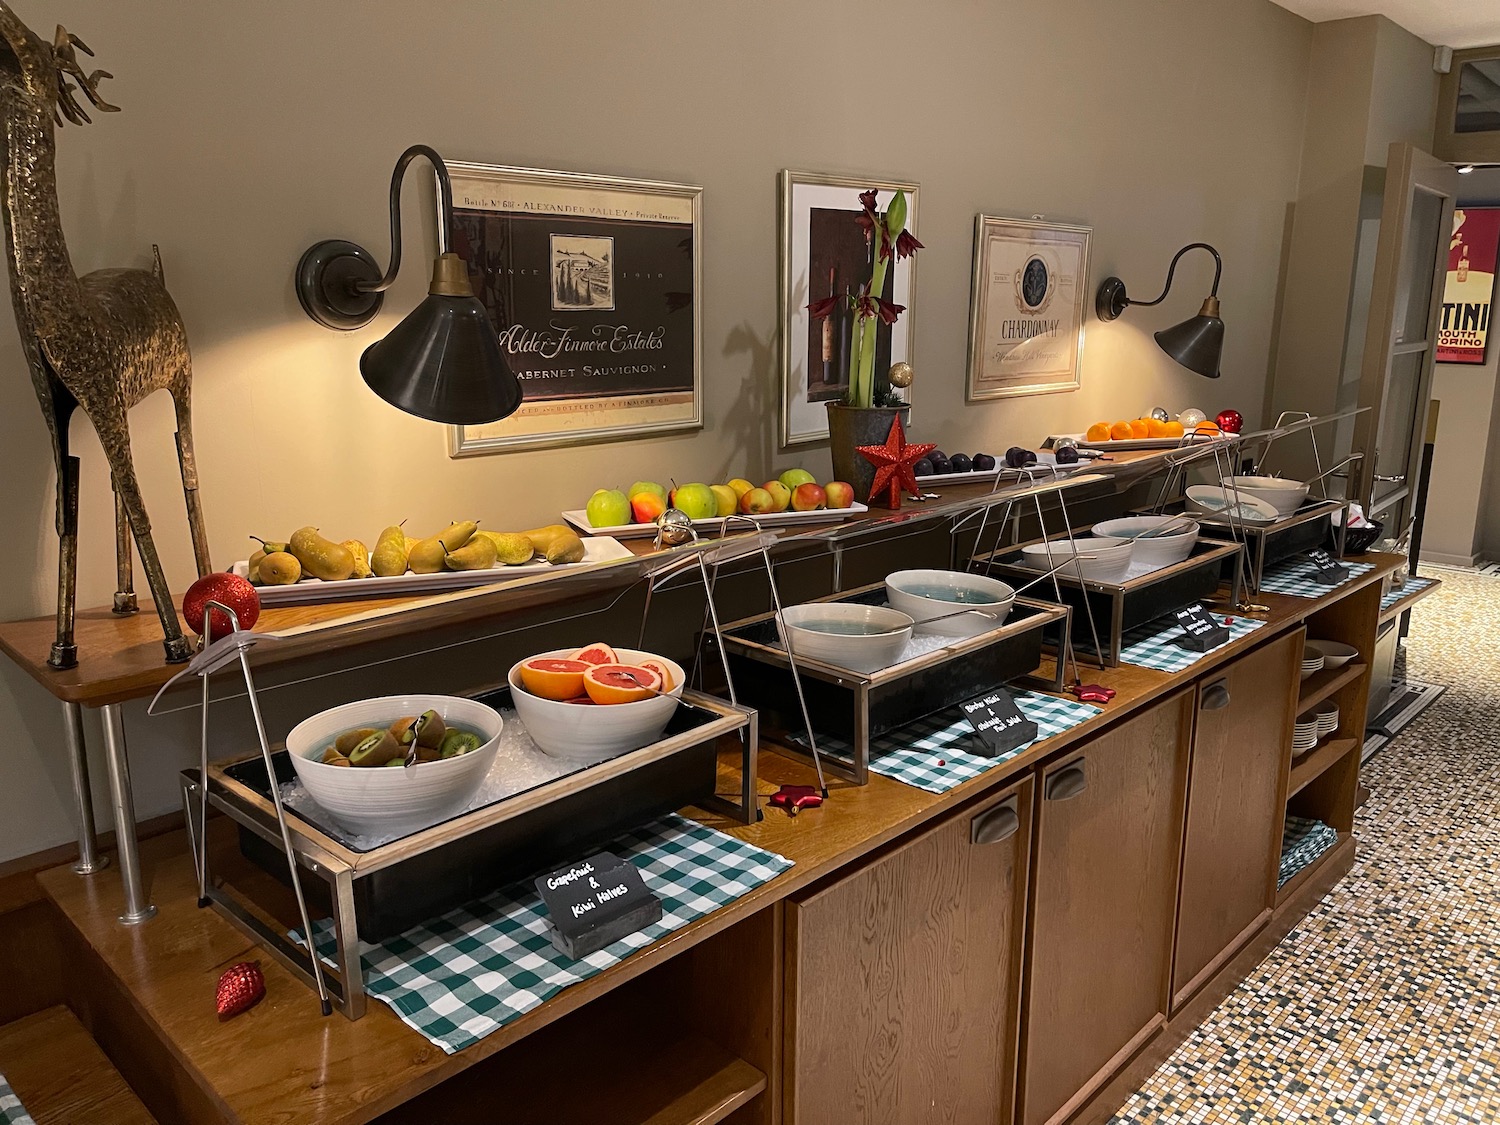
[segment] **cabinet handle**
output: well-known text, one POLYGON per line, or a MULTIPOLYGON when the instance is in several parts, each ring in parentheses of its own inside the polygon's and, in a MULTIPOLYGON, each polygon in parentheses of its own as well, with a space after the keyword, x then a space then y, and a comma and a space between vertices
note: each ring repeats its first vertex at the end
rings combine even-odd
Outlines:
POLYGON ((1224 681, 1220 680, 1206 687, 1203 691, 1201 699, 1200 708, 1205 711, 1211 711, 1223 709, 1231 703, 1231 695, 1224 681))
POLYGON ((1051 801, 1063 801, 1071 799, 1083 793, 1087 788, 1087 778, 1083 768, 1085 759, 1080 759, 1048 779, 1045 788, 1045 799, 1051 801))
POLYGON ((1010 800, 975 817, 971 825, 971 842, 976 845, 986 845, 998 843, 1010 838, 1018 832, 1020 823, 1014 800, 1010 800))

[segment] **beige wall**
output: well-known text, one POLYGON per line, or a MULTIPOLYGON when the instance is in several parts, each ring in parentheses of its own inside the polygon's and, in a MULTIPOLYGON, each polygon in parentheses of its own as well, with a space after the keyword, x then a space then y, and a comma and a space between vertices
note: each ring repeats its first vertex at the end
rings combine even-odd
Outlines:
MULTIPOLYGON (((144 263, 157 241, 194 346, 202 485, 216 563, 245 557, 248 534, 279 535, 312 522, 339 536, 368 535, 402 517, 419 529, 472 515, 497 528, 541 522, 599 487, 643 477, 755 477, 802 461, 825 474, 827 450, 784 456, 776 452, 776 173, 784 167, 905 177, 922 183, 915 395, 918 435, 954 449, 998 448, 1157 406, 1239 407, 1254 422, 1262 399, 1286 206, 1296 195, 1311 26, 1265 0, 1098 0, 822 3, 581 0, 576 4, 290 0, 227 4, 164 0, 14 0, 20 14, 46 35, 59 19, 90 43, 123 112, 61 134, 62 209, 77 269, 144 263), (704 185, 704 431, 664 440, 449 461, 440 428, 399 414, 366 392, 355 371, 358 353, 393 321, 348 336, 318 328, 299 311, 289 280, 304 247, 323 237, 351 237, 386 257, 385 185, 397 153, 419 140, 453 158, 686 180, 704 185), (1205 239, 1224 252, 1225 378, 1210 385, 1169 362, 1149 334, 1194 312, 1209 282, 1207 259, 1187 262, 1170 303, 1088 331, 1080 393, 968 407, 963 399, 973 218, 978 211, 1091 223, 1095 280, 1116 272, 1138 293, 1154 292, 1176 247, 1205 239)), ((0 610, 7 618, 48 611, 53 587, 52 476, 46 439, 7 312, 0 313, 0 427, 8 478, 0 506, 9 540, 0 610)), ((0 859, 67 839, 66 779, 50 697, 11 671, 0 674, 0 728, 26 733, 0 742, 0 859)), ((171 445, 166 399, 135 411, 135 446, 161 548, 178 588, 190 579, 190 558, 171 445)), ((80 421, 74 435, 84 458, 81 601, 97 605, 112 590, 108 484, 96 443, 80 421)), ((130 711, 141 815, 171 808, 172 774, 194 751, 130 711)), ((388 304, 394 317, 420 297, 431 239, 411 214, 409 264, 388 304)))

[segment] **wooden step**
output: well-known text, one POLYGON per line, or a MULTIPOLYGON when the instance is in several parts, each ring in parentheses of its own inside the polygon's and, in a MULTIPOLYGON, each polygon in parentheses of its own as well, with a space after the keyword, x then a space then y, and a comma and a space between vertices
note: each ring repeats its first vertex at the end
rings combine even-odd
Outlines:
POLYGON ((77 1018, 66 1008, 59 1005, 0 1027, 0 1072, 37 1125, 157 1125, 155 1121, 77 1018))

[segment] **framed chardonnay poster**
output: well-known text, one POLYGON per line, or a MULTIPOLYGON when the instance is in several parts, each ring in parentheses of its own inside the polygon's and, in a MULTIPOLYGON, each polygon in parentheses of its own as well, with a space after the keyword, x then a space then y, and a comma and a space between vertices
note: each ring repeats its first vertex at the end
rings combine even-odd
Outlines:
POLYGON ((701 427, 701 190, 698 186, 449 161, 454 207, 454 249, 466 263, 474 291, 491 315, 503 353, 522 386, 523 402, 516 414, 486 425, 450 427, 450 455, 461 456, 631 438, 701 427))

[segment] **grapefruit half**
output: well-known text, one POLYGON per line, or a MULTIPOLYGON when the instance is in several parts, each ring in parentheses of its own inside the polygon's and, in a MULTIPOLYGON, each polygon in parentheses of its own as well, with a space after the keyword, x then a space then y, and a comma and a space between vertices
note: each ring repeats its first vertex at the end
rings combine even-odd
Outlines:
POLYGON ((538 697, 556 701, 568 701, 584 694, 584 675, 591 665, 578 660, 538 657, 524 662, 520 668, 520 679, 527 690, 538 697))
POLYGON ((620 663, 616 654, 610 646, 601 642, 597 642, 586 646, 571 653, 569 659, 582 662, 588 665, 603 665, 620 663))
POLYGON ((597 704, 606 705, 629 703, 651 698, 661 689, 662 679, 657 673, 647 668, 616 663, 591 666, 584 674, 584 688, 588 696, 597 704))

